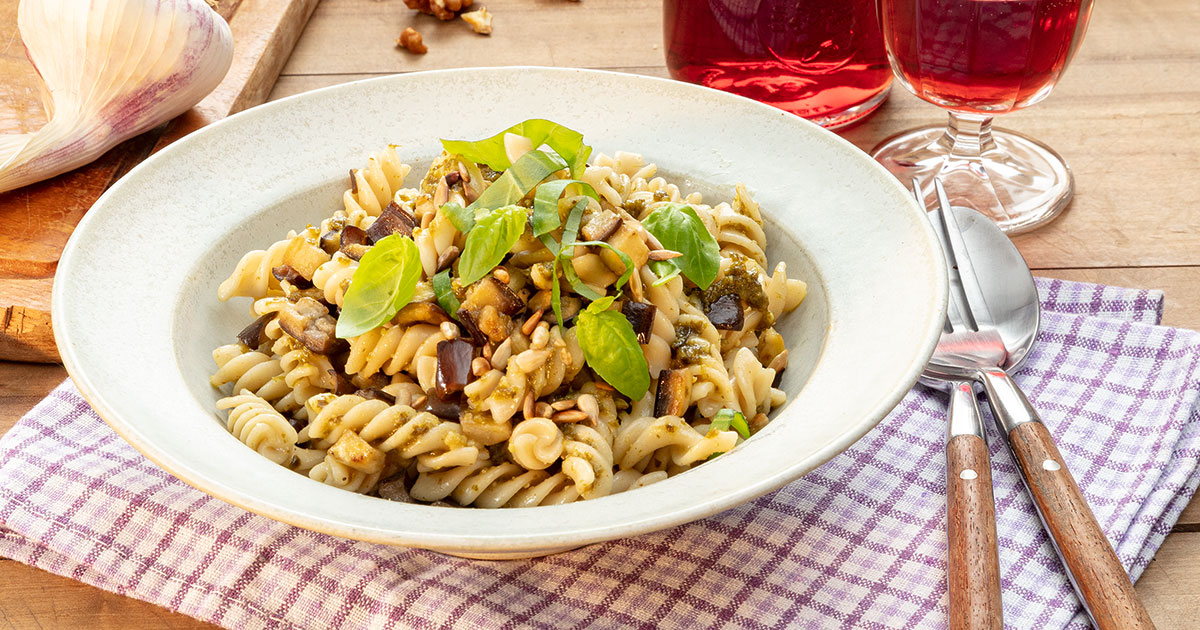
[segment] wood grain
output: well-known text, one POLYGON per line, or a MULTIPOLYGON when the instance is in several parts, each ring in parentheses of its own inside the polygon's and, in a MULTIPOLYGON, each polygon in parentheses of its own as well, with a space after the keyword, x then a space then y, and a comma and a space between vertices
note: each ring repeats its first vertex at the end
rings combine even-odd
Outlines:
POLYGON ((1046 427, 1040 422, 1027 422, 1017 426, 1009 434, 1009 441, 1030 493, 1072 577, 1075 585, 1099 630, 1142 630, 1155 628, 1125 571, 1076 484, 1046 427))
MULTIPOLYGON (((75 226, 94 202, 112 183, 152 152, 205 125, 265 101, 318 0, 268 0, 246 3, 236 0, 226 0, 218 5, 218 12, 229 19, 235 42, 235 58, 230 70, 218 87, 195 107, 169 123, 116 146, 96 162, 43 182, 0 194, 0 291, 0 307, 5 315, 0 333, 0 359, 31 361, 57 361, 50 321, 48 283, 12 281, 51 278, 62 250, 75 226), (45 287, 44 297, 30 293, 45 287)), ((14 79, 1 93, 13 100, 13 112, 0 120, 0 132, 29 132, 39 127, 46 118, 37 114, 37 86, 34 69, 24 57, 16 26, 16 1, 0 3, 0 40, 9 42, 0 55, 0 77, 14 79)))
POLYGON ((947 471, 947 502, 949 623, 951 630, 999 630, 1003 628, 999 561, 997 551, 996 526, 990 461, 987 443, 976 435, 957 435, 949 440, 946 447, 947 471))
MULTIPOLYGON (((1048 142, 1067 157, 1076 173, 1076 201, 1058 221, 1017 241, 1038 275, 1166 291, 1165 324, 1200 329, 1200 179, 1191 175, 1200 152, 1200 40, 1193 31, 1200 20, 1200 5, 1193 0, 1131 0, 1097 5, 1090 30, 1072 67, 1047 102, 998 120, 998 126, 1014 128, 1048 142)), ((398 72, 466 66, 521 64, 573 65, 666 77, 661 47, 660 5, 629 0, 498 0, 485 3, 496 16, 492 37, 475 36, 460 22, 443 23, 408 11, 400 0, 327 0, 318 7, 269 98, 277 98, 341 82, 398 72), (422 32, 431 51, 418 57, 394 48, 394 38, 408 24, 422 32)), ((120 628, 167 627, 164 610, 10 562, 0 562, 0 592, 0 598, 19 586, 21 597, 0 599, 0 628, 91 628, 115 623, 105 611, 117 611, 120 628), (57 611, 42 605, 51 600, 57 611)), ((1200 502, 1191 503, 1136 585, 1153 622, 1162 630, 1200 629, 1200 532, 1200 502)), ((60 366, 27 366, 0 362, 0 433, 6 430, 66 375, 60 366)), ((940 111, 896 88, 882 111, 843 135, 863 149, 904 128, 943 121, 940 111)), ((23 80, 0 82, 0 128, 35 128, 44 122, 30 70, 23 80), (32 97, 24 107, 9 107, 22 97, 32 97)), ((13 76, 6 64, 29 69, 19 44, 5 29, 14 0, 0 0, 0 75, 13 76)), ((0 301, 10 291, 0 280, 0 301)), ((185 620, 196 628, 213 626, 185 620)))

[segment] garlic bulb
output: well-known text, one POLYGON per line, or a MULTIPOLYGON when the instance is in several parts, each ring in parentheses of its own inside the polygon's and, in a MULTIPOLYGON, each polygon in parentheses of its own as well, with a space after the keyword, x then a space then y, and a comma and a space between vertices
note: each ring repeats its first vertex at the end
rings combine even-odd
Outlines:
POLYGON ((229 25, 203 0, 22 0, 18 9, 18 27, 29 57, 43 81, 42 98, 50 121, 36 133, 0 135, 0 193, 51 177, 93 161, 116 144, 180 115, 213 90, 223 78, 232 63, 233 43, 229 25))

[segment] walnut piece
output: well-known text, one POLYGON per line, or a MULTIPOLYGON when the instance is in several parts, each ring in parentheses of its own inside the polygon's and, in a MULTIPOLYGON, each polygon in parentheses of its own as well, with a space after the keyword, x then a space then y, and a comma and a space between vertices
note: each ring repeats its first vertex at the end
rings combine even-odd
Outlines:
POLYGON ((398 47, 402 47, 416 54, 425 54, 428 50, 422 41, 422 37, 416 30, 411 27, 406 27, 399 37, 396 41, 398 47))
POLYGON ((471 6, 474 0, 404 0, 407 7, 436 17, 446 21, 453 20, 456 16, 458 12, 471 6))
POLYGON ((479 34, 488 35, 492 34, 492 16, 485 7, 478 10, 461 14, 460 17, 469 24, 474 31, 479 34))

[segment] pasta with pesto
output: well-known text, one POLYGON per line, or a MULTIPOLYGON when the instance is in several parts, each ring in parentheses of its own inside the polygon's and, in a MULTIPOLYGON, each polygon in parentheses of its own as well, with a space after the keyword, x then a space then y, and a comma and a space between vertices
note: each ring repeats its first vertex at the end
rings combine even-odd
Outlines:
POLYGON ((225 393, 216 405, 230 434, 263 456, 325 485, 392 500, 471 507, 529 507, 596 499, 658 483, 729 451, 763 427, 787 398, 777 383, 789 353, 775 323, 803 302, 808 288, 780 262, 770 267, 761 210, 746 187, 738 183, 732 199, 709 205, 700 193, 686 191, 637 153, 593 154, 577 133, 548 121, 530 120, 483 141, 449 141, 418 181, 407 182, 412 170, 397 145, 389 145, 350 171, 350 184, 328 217, 241 257, 217 292, 220 301, 250 297, 250 324, 213 352, 212 385, 225 393))

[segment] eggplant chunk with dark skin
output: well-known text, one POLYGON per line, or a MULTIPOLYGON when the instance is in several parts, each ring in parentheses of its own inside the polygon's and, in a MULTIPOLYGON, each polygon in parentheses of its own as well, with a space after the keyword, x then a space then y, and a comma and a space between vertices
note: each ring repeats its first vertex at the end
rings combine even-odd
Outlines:
POLYGON ((690 372, 686 369, 671 369, 660 372, 658 380, 654 411, 655 416, 660 417, 667 415, 684 416, 691 402, 691 393, 692 381, 690 372))
POLYGON ((489 277, 485 277, 471 286, 459 310, 456 314, 474 340, 481 345, 489 340, 498 344, 511 334, 514 325, 511 317, 525 309, 525 303, 505 285, 489 277))
POLYGON ((727 294, 718 298, 709 305, 706 314, 713 326, 719 330, 741 330, 744 324, 744 312, 740 297, 734 294, 727 294))
POLYGON ((257 319, 237 334, 238 340, 244 345, 251 349, 255 349, 259 347, 268 340, 265 331, 266 325, 275 317, 275 313, 269 313, 257 319))
POLYGON ((366 231, 352 225, 347 225, 341 232, 339 240, 339 250, 348 257, 354 260, 360 260, 370 246, 370 239, 366 231))
POLYGON ((372 244, 376 243, 385 238, 394 234, 411 237, 416 223, 414 216, 395 202, 393 200, 376 219, 367 230, 367 234, 372 244))
POLYGON ((330 355, 344 350, 348 345, 346 341, 336 337, 336 319, 330 315, 327 306, 309 297, 304 297, 297 301, 284 303, 278 312, 278 316, 281 328, 289 335, 301 343, 310 351, 321 354, 330 355))
POLYGON ((653 305, 630 300, 624 302, 621 307, 621 311, 631 325, 639 343, 644 344, 648 343, 657 308, 653 305))
POLYGON ((454 394, 461 391, 470 381, 472 375, 471 364, 475 354, 475 347, 469 342, 461 338, 439 341, 436 347, 437 359, 437 368, 435 380, 435 393, 438 398, 445 399, 454 394))

